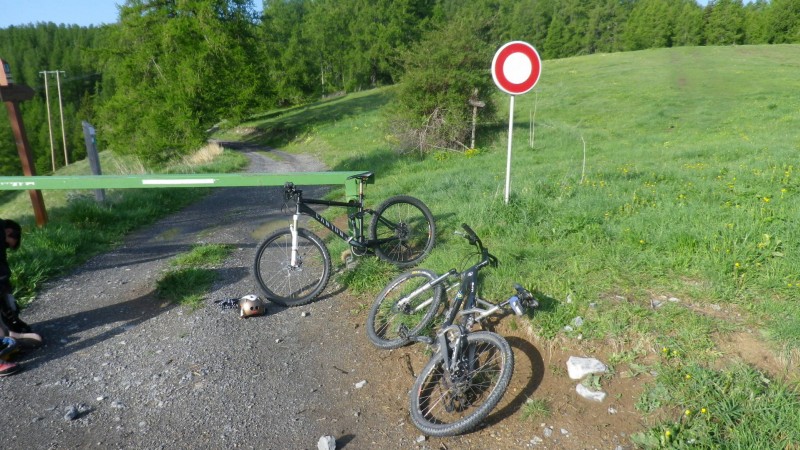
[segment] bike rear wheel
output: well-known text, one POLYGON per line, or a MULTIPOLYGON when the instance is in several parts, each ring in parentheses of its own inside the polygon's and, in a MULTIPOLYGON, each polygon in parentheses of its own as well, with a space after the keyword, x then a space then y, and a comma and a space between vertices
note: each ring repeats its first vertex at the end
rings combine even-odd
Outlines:
POLYGON ((435 236, 435 226, 433 216, 427 206, 421 200, 408 196, 395 196, 386 200, 377 208, 370 225, 369 234, 372 240, 385 240, 373 249, 378 257, 401 268, 411 267, 422 261, 430 252, 434 244, 435 236))
POLYGON ((420 335, 432 321, 445 293, 441 284, 430 286, 410 299, 406 297, 427 283, 436 279, 437 275, 433 272, 425 269, 417 269, 400 275, 391 281, 387 285, 376 298, 369 313, 367 321, 367 335, 370 341, 376 346, 383 349, 393 349, 398 348, 409 343, 412 337, 420 335))
POLYGON ((504 338, 492 332, 479 331, 466 335, 467 344, 463 352, 464 358, 456 374, 452 374, 445 370, 441 349, 437 352, 418 377, 410 393, 410 410, 412 421, 425 435, 440 437, 457 435, 470 430, 480 423, 500 401, 507 388, 512 375, 514 362, 512 350, 504 338))
POLYGON ((295 266, 291 265, 292 238, 290 229, 279 230, 266 237, 256 250, 253 271, 254 278, 268 300, 283 306, 297 306, 311 303, 325 288, 330 278, 331 262, 329 252, 319 237, 307 230, 301 228, 297 230, 298 238, 297 260, 295 266))

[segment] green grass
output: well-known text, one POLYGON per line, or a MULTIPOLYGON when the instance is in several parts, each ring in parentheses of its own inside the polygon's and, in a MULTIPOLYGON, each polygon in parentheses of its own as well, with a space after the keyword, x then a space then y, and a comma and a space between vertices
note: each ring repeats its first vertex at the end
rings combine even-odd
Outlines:
POLYGON ((528 398, 521 409, 521 419, 532 421, 545 419, 550 417, 551 413, 551 408, 547 400, 539 398, 528 398))
POLYGON ((221 264, 231 254, 231 247, 223 244, 206 244, 194 246, 191 251, 177 256, 172 260, 172 264, 177 267, 198 266, 215 266, 221 264))
POLYGON ((216 272, 212 269, 192 267, 187 267, 168 271, 162 278, 157 281, 156 289, 159 297, 168 301, 195 309, 201 306, 204 299, 217 277, 216 272))
POLYGON ((721 370, 714 370, 693 363, 685 364, 682 358, 670 358, 658 365, 658 376, 651 387, 636 406, 645 412, 654 412, 663 406, 669 406, 679 418, 673 421, 667 421, 633 436, 633 441, 643 448, 768 448, 785 449, 795 448, 800 442, 800 400, 796 392, 783 384, 773 382, 764 373, 742 364, 734 364, 721 370))
POLYGON ((222 263, 230 254, 232 250, 230 246, 219 244, 196 245, 188 252, 177 256, 170 262, 174 268, 169 270, 157 281, 156 288, 159 297, 175 303, 195 309, 201 306, 204 299, 218 277, 214 267, 222 263))
MULTIPOLYGON (((753 394, 751 406, 741 405, 754 419, 740 422, 736 432, 705 430, 713 444, 747 448, 778 448, 800 439, 792 433, 761 433, 776 412, 761 408, 773 391, 783 394, 780 416, 796 425, 800 412, 797 402, 797 358, 784 356, 800 350, 800 257, 798 153, 800 137, 800 45, 660 49, 544 61, 542 76, 534 92, 515 98, 511 202, 504 204, 508 96, 496 93, 501 120, 479 126, 478 149, 467 154, 444 152, 419 159, 394 153, 385 131, 382 108, 394 93, 389 87, 257 118, 246 125, 256 131, 247 139, 319 156, 334 170, 374 170, 378 177, 367 193, 372 206, 391 195, 406 194, 421 198, 437 216, 438 244, 423 266, 440 272, 466 264, 471 247, 451 234, 463 221, 471 225, 501 262, 500 268, 485 272, 482 288, 485 298, 506 299, 514 281, 536 291, 542 307, 530 324, 538 335, 572 349, 606 349, 609 355, 625 355, 617 372, 647 374, 650 367, 659 373, 658 382, 643 395, 657 400, 657 407, 642 409, 645 420, 662 420, 666 427, 684 427, 684 403, 676 392, 679 374, 661 371, 651 360, 665 346, 677 351, 685 365, 708 374, 698 389, 714 390, 712 379, 734 373, 732 384, 753 394), (777 355, 785 366, 780 374, 771 374, 770 390, 749 389, 752 368, 731 369, 735 357, 723 353, 716 342, 720 337, 750 328, 758 329, 766 338, 763 351, 777 355), (580 330, 563 331, 577 315, 585 319, 580 330)), ((369 277, 374 294, 392 276, 369 277)), ((727 415, 720 422, 735 423, 727 415)))

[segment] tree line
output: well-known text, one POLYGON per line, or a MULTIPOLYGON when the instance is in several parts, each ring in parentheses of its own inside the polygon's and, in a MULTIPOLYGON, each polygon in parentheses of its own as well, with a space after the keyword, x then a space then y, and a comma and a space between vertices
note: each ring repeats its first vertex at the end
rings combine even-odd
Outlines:
MULTIPOLYGON (((156 166, 201 145, 210 128, 236 122, 257 110, 305 103, 326 95, 400 83, 394 111, 396 118, 393 129, 410 146, 420 145, 418 129, 436 124, 450 124, 432 145, 456 146, 463 141, 464 124, 471 111, 466 101, 477 90, 486 92, 493 85, 487 71, 493 53, 504 41, 521 40, 533 43, 544 59, 675 46, 800 43, 800 0, 713 0, 703 7, 694 0, 394 0, 264 0, 262 13, 257 13, 252 0, 127 0, 121 5, 118 23, 95 28, 41 23, 0 29, 0 57, 10 63, 15 81, 35 88, 35 99, 22 103, 23 115, 39 173, 50 173, 54 157, 58 166, 64 164, 55 83, 50 77, 50 105, 55 151, 52 156, 42 71, 64 70, 60 85, 70 161, 85 156, 81 123, 85 119, 97 127, 100 147, 140 156, 144 162, 156 166)), ((16 175, 21 171, 4 108, 0 112, 0 175, 16 175)))

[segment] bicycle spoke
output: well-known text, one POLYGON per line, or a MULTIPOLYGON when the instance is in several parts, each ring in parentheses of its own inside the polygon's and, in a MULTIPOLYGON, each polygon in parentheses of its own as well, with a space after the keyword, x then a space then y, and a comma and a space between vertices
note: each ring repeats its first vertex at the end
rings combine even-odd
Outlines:
POLYGON ((291 265, 291 233, 287 230, 283 230, 269 237, 259 248, 255 268, 255 276, 268 299, 291 306, 306 303, 311 300, 322 291, 327 283, 329 271, 329 257, 324 246, 318 238, 304 230, 298 230, 298 250, 295 264, 291 265))
POLYGON ((439 307, 444 291, 441 285, 432 283, 437 277, 436 273, 423 269, 419 269, 399 275, 388 284, 377 297, 370 310, 367 320, 367 335, 372 343, 381 348, 391 349, 405 345, 412 337, 429 334, 429 328, 439 307))
POLYGON ((379 207, 370 229, 371 237, 379 242, 375 250, 378 256, 390 262, 403 266, 412 265, 425 257, 433 245, 435 230, 432 216, 426 206, 416 198, 401 196, 391 198, 379 207))
POLYGON ((503 354, 490 342, 480 342, 467 348, 462 358, 461 367, 462 372, 447 373, 442 366, 441 361, 428 375, 422 386, 420 394, 420 411, 425 419, 431 423, 438 424, 447 424, 456 422, 470 416, 480 409, 498 382, 503 366, 503 354), (465 363, 474 367, 464 367, 465 363), (472 353, 475 355, 471 357, 467 354, 472 353))

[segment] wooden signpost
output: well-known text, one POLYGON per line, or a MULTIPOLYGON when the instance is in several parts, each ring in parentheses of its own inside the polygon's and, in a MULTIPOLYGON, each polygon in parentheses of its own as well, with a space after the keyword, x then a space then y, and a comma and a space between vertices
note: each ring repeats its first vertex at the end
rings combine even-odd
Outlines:
MULTIPOLYGON (((18 102, 33 99, 34 91, 29 86, 14 84, 9 65, 0 58, 0 101, 5 102, 23 169, 24 176, 36 176, 31 150, 27 138, 18 102)), ((41 190, 30 190, 29 192, 37 225, 41 227, 47 222, 47 215, 41 190)))

